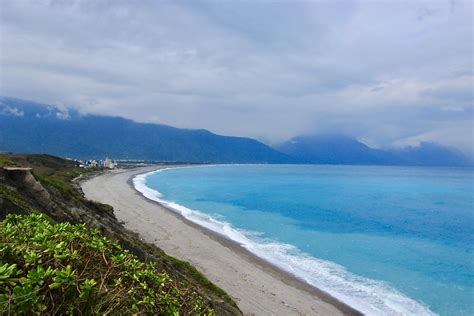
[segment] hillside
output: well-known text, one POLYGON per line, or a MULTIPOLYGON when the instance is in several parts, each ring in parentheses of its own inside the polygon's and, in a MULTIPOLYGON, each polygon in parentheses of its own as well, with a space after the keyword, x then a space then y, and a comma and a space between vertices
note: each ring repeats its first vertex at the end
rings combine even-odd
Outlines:
POLYGON ((203 129, 199 130, 181 129, 165 125, 139 123, 119 117, 88 115, 82 115, 71 109, 66 110, 55 107, 17 99, 0 97, 0 152, 33 153, 43 153, 66 157, 83 159, 111 157, 117 159, 202 163, 298 163, 321 164, 396 165, 442 166, 466 166, 474 163, 458 150, 433 143, 422 143, 416 147, 374 149, 350 137, 339 135, 305 135, 295 137, 273 148, 250 138, 220 136, 203 129))
MULTIPOLYGON (((125 229, 116 219, 112 207, 85 199, 80 189, 73 180, 85 171, 74 167, 73 162, 47 155, 2 155, 0 157, 0 220, 7 220, 0 227, 1 234, 0 243, 0 282, 7 279, 0 297, 0 315, 10 310, 14 313, 62 314, 72 311, 78 315, 93 311, 100 313, 112 310, 117 313, 190 314, 240 315, 241 313, 228 295, 209 281, 193 267, 187 263, 168 256, 160 249, 141 241, 139 236, 125 229), (84 300, 83 291, 90 296, 91 300, 84 300), (88 259, 95 262, 92 268, 86 263, 88 259), (28 301, 18 300, 19 296, 28 297, 28 301), (76 226, 82 223, 86 226, 76 226)), ((91 176, 96 171, 88 171, 91 176)))
POLYGON ((352 138, 340 135, 307 135, 296 137, 275 147, 278 150, 294 158, 303 163, 328 164, 348 164, 371 165, 408 165, 431 166, 461 166, 472 165, 472 162, 460 152, 455 149, 446 147, 433 143, 422 143, 416 147, 394 148, 374 149, 352 138))
POLYGON ((87 115, 82 115, 72 110, 63 111, 55 107, 17 99, 0 97, 0 151, 23 153, 46 153, 63 157, 85 158, 110 157, 117 159, 137 159, 153 161, 172 161, 206 163, 283 163, 291 161, 289 157, 255 140, 247 138, 222 136, 214 134, 206 130, 197 130, 181 129, 159 124, 144 124, 118 117, 87 115))
POLYGON ((32 313, 54 315, 71 314, 110 314, 119 312, 124 314, 147 313, 170 315, 182 314, 205 315, 213 315, 213 310, 195 291, 174 280, 165 272, 158 273, 155 264, 141 262, 134 256, 117 244, 104 237, 96 230, 91 230, 82 225, 72 225, 68 223, 51 223, 49 218, 42 214, 34 214, 23 216, 10 214, 0 225, 0 237, 2 264, 0 270, 3 286, 0 298, 0 312, 4 313, 8 310, 10 314, 23 313, 32 313))

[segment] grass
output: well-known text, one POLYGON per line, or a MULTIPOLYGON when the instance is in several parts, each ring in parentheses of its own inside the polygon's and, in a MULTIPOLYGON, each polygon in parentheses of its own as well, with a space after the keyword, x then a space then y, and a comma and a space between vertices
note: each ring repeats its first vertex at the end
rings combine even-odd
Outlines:
POLYGON ((0 184, 0 196, 9 200, 20 208, 28 212, 34 212, 35 210, 19 193, 13 190, 2 184, 0 184))
POLYGON ((8 158, 9 157, 3 154, 0 154, 0 167, 5 166, 11 166, 15 164, 8 158))
POLYGON ((173 269, 177 271, 183 271, 187 275, 191 276, 194 283, 200 287, 204 288, 232 306, 237 307, 237 305, 227 293, 222 289, 210 281, 190 263, 175 258, 167 255, 163 250, 157 248, 152 245, 142 241, 137 240, 135 246, 141 249, 145 250, 154 255, 158 258, 162 258, 166 263, 172 265, 173 269))
POLYGON ((4 154, 3 154, 0 154, 0 166, 8 166, 27 167, 31 168, 36 179, 46 186, 51 187, 55 189, 68 199, 80 197, 80 193, 75 189, 72 183, 72 180, 77 177, 88 173, 95 172, 95 170, 76 167, 75 162, 52 156, 43 154, 39 155, 4 154))
POLYGON ((33 171, 35 178, 41 182, 41 183, 54 188, 58 190, 62 194, 66 196, 73 196, 77 194, 77 191, 73 187, 71 183, 72 179, 82 174, 78 172, 58 172, 51 174, 45 175, 45 174, 33 171))
POLYGON ((4 222, 0 223, 0 314, 46 314, 50 315, 69 314, 156 314, 170 315, 189 314, 195 315, 213 314, 212 310, 200 296, 192 288, 175 281, 165 272, 158 270, 153 263, 144 263, 115 243, 100 235, 97 230, 88 230, 85 225, 74 225, 67 223, 56 224, 41 214, 22 216, 10 214, 4 222))
POLYGON ((180 269, 185 270, 191 275, 198 284, 212 292, 221 298, 228 303, 236 307, 236 303, 231 299, 225 291, 211 282, 200 272, 193 266, 187 262, 179 260, 173 257, 168 256, 168 260, 172 262, 175 267, 179 267, 180 269))

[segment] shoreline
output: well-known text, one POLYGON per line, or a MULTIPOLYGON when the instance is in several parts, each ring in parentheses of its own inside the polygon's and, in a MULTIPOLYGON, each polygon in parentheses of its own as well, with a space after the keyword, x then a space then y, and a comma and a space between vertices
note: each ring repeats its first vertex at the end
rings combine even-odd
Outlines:
MULTIPOLYGON (((168 211, 186 224, 199 230, 214 240, 238 253, 254 263, 260 265, 266 272, 270 273, 279 278, 287 284, 300 289, 311 293, 317 296, 322 300, 330 304, 334 305, 346 315, 363 315, 359 311, 322 290, 308 283, 302 279, 280 268, 274 264, 260 257, 243 247, 235 241, 225 236, 191 221, 170 207, 158 201, 153 200, 146 197, 139 191, 135 187, 133 181, 134 177, 141 174, 137 174, 129 179, 127 183, 133 190, 140 194, 142 198, 150 202, 155 203, 168 211)), ((158 170, 162 170, 170 168, 180 168, 180 166, 175 166, 156 169, 158 170)))
POLYGON ((342 315, 363 315, 360 312, 343 302, 292 274, 259 257, 229 238, 195 223, 186 218, 168 206, 148 198, 136 189, 133 182, 135 176, 171 167, 180 167, 176 166, 151 166, 132 169, 112 171, 81 182, 81 186, 87 198, 110 204, 114 207, 118 220, 125 222, 125 226, 139 234, 141 238, 153 243, 170 255, 191 263, 215 284, 222 288, 236 300, 237 304, 245 314, 286 314, 303 315, 307 314, 342 315), (113 183, 116 188, 118 179, 125 180, 118 193, 117 199, 123 198, 131 200, 136 212, 123 209, 123 202, 113 200, 113 196, 104 192, 100 193, 97 189, 104 186, 105 182, 113 183), (156 238, 170 237, 171 230, 180 235, 174 237, 183 242, 170 244, 156 238), (220 268, 220 264, 226 264, 226 270, 234 270, 234 274, 242 274, 243 278, 229 275, 224 271, 215 271, 220 268), (161 222, 161 227, 157 227, 153 222, 158 219, 163 220, 164 214, 160 210, 175 219, 161 222), (154 210, 146 213, 141 213, 137 206, 149 206, 154 210), (208 256, 189 254, 197 251, 208 251, 208 256), (187 238, 180 236, 187 229, 189 235, 196 235, 187 238), (133 194, 127 198, 124 186, 133 194), (223 258, 222 253, 230 251, 229 258, 223 258), (161 233, 149 232, 153 228, 157 228, 161 233), (214 258, 220 258, 219 263, 213 262, 214 258), (167 225, 173 226, 167 230, 167 225), (212 248, 209 242, 213 241, 212 248), (199 246, 203 249, 194 249, 199 246))

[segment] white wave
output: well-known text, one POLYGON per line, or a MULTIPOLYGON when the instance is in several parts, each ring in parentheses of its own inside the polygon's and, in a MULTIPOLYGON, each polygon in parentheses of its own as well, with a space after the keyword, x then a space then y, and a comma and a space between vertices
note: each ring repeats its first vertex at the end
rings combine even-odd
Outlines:
POLYGON ((199 225, 217 233, 239 244, 252 253, 291 274, 322 290, 367 315, 435 315, 428 307, 414 300, 395 289, 385 282, 366 278, 353 274, 341 265, 328 261, 316 258, 302 252, 292 245, 264 240, 258 237, 260 233, 246 231, 234 228, 231 224, 214 218, 197 210, 192 210, 182 205, 170 201, 164 200, 162 194, 146 185, 146 178, 150 175, 166 170, 178 168, 189 168, 187 167, 170 167, 139 175, 132 179, 136 190, 142 193, 145 197, 163 204, 189 220, 199 225))

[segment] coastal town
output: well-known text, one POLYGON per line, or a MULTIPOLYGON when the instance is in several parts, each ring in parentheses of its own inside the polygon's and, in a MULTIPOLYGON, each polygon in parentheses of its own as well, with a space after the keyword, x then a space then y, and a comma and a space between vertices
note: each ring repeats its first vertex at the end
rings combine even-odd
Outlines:
POLYGON ((107 169, 126 168, 150 165, 150 164, 163 163, 163 162, 154 161, 150 161, 131 159, 112 159, 108 157, 104 159, 84 159, 66 158, 66 160, 75 161, 76 167, 88 169, 90 168, 95 169, 107 169))
POLYGON ((108 169, 112 169, 116 168, 118 164, 116 160, 113 160, 108 158, 96 160, 95 159, 89 160, 80 160, 68 158, 68 160, 73 160, 76 162, 76 166, 82 168, 91 168, 108 169))

